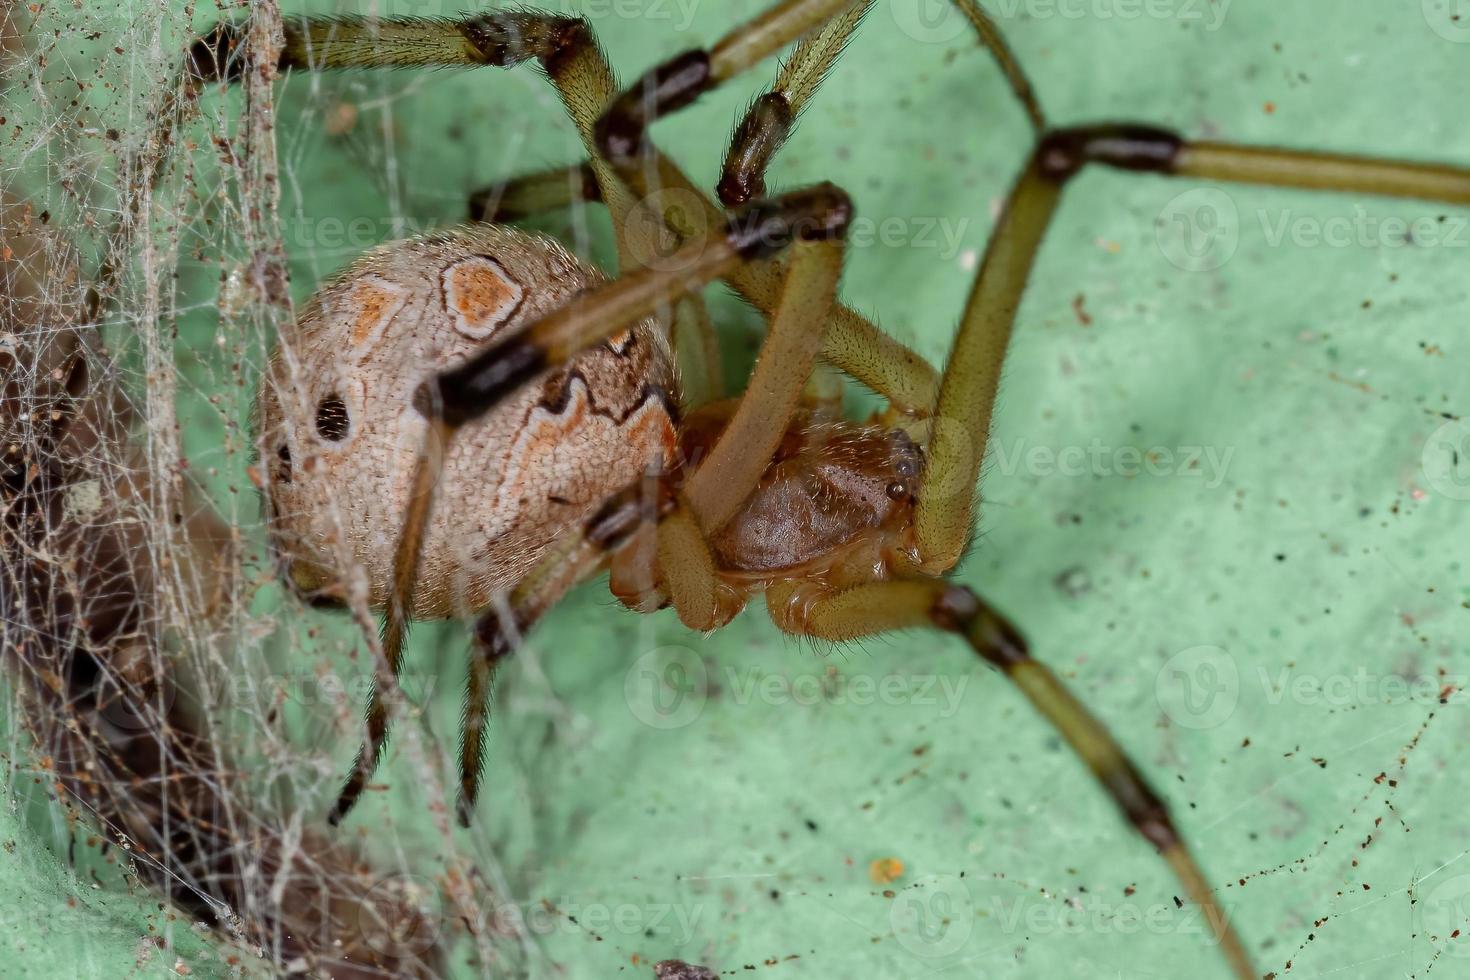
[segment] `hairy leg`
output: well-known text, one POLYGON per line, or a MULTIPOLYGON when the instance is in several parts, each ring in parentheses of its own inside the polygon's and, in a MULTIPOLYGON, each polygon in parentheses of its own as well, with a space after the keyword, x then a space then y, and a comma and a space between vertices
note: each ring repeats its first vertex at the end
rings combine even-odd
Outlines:
MULTIPOLYGON (((365 67, 516 65, 534 59, 546 70, 581 134, 600 195, 612 213, 624 269, 638 264, 639 257, 658 253, 661 247, 655 229, 642 229, 626 219, 649 186, 617 180, 596 148, 593 127, 617 88, 613 74, 588 25, 579 19, 523 10, 499 11, 458 20, 427 18, 291 18, 286 21, 286 42, 277 67, 307 70, 365 67)), ((936 394, 937 373, 933 367, 852 309, 838 305, 825 334, 823 357, 909 414, 927 416, 936 394)), ((226 21, 192 44, 186 64, 193 81, 235 81, 243 67, 244 25, 226 21)), ((775 47, 815 26, 854 0, 789 0, 766 14, 755 37, 758 44, 739 47, 745 57, 775 47)), ((698 228, 679 224, 666 209, 663 218, 685 240, 699 237, 723 223, 723 213, 671 162, 652 151, 657 160, 660 187, 672 189, 696 203, 700 217, 698 228)), ((739 266, 729 280, 742 296, 770 317, 779 298, 782 270, 760 263, 739 266)), ((536 190, 545 191, 547 183, 537 181, 536 190)))
MULTIPOLYGON (((545 371, 565 362, 583 349, 626 328, 753 257, 786 248, 798 234, 810 237, 821 232, 821 220, 833 210, 833 199, 846 200, 839 190, 824 186, 755 205, 733 218, 725 229, 686 246, 658 268, 641 268, 589 291, 543 317, 521 333, 480 352, 465 363, 426 382, 415 395, 415 407, 431 420, 431 438, 420 448, 413 471, 413 488, 395 549, 393 583, 383 627, 384 669, 396 674, 400 666, 425 530, 433 505, 434 491, 450 439, 460 426, 490 411, 504 398, 545 371)), ((329 819, 338 823, 360 796, 385 747, 389 718, 375 689, 367 711, 367 738, 329 819)))
POLYGON ((568 167, 559 167, 520 176, 473 192, 468 198, 468 213, 470 220, 491 223, 512 222, 583 202, 600 202, 602 198, 595 171, 588 161, 568 167))
POLYGON ((924 480, 920 487, 916 524, 922 571, 938 574, 955 566, 974 525, 975 489, 984 457, 1004 356, 1027 279, 1064 186, 1089 163, 1125 170, 1300 188, 1354 192, 1470 204, 1470 168, 1208 142, 1192 143, 1169 131, 1142 124, 1109 124, 1055 130, 1041 139, 1010 194, 992 234, 961 319, 936 406, 924 480))
MULTIPOLYGON (((939 372, 919 355, 885 333, 863 315, 839 303, 834 305, 824 328, 821 352, 823 361, 884 397, 899 413, 922 418, 930 414, 938 389, 939 372)), ((642 200, 642 206, 658 208, 661 220, 675 233, 677 243, 700 238, 726 221, 728 215, 710 199, 668 158, 652 150, 659 171, 655 182, 663 191, 642 200)), ((722 279, 769 320, 779 303, 785 274, 784 263, 776 260, 741 264, 722 279)), ((550 173, 533 176, 536 190, 519 188, 517 180, 506 184, 508 198, 542 193, 551 186, 553 198, 569 204, 577 198, 550 173)), ((477 202, 495 201, 496 187, 475 192, 471 200, 477 202)), ((704 361, 709 378, 719 378, 712 357, 704 361)), ((700 345, 712 345, 712 334, 700 335, 700 345)), ((720 386, 712 383, 711 390, 717 392, 720 386)))
POLYGON ((872 5, 872 0, 864 0, 837 15, 820 31, 805 38, 783 62, 772 89, 758 98, 748 109, 732 136, 717 188, 718 197, 725 206, 734 207, 766 194, 765 173, 771 161, 790 135, 801 112, 839 58, 872 5))
MULTIPOLYGON (((284 22, 285 41, 278 63, 278 68, 316 71, 348 68, 474 66, 510 67, 534 60, 547 73, 584 142, 599 196, 609 207, 617 234, 619 253, 625 265, 633 265, 638 250, 649 248, 624 221, 636 200, 593 149, 592 127, 617 91, 617 80, 589 25, 583 19, 527 10, 501 10, 457 19, 410 17, 287 17, 284 22)), ((244 24, 223 22, 192 44, 187 61, 191 76, 198 80, 236 81, 243 66, 244 24)))
POLYGON ((455 812, 460 825, 469 828, 483 776, 487 724, 493 680, 498 669, 520 643, 526 632, 573 587, 598 572, 605 562, 605 550, 589 541, 580 529, 562 537, 505 599, 503 607, 496 603, 478 618, 475 628, 475 648, 468 670, 462 715, 460 757, 460 788, 455 812))
MULTIPOLYGON (((518 646, 536 622, 572 588, 627 551, 629 544, 642 532, 655 532, 659 518, 670 511, 672 500, 661 484, 661 474, 652 471, 608 499, 584 524, 563 535, 504 600, 481 615, 475 626, 476 659, 471 663, 466 686, 460 757, 461 783, 456 815, 461 825, 469 827, 482 780, 491 685, 497 668, 518 646)), ((652 560, 642 562, 651 570, 652 560)))
MULTIPOLYGON (((849 42, 872 3, 867 0, 834 17, 820 32, 803 40, 783 64, 773 88, 754 102, 734 131, 717 188, 720 201, 729 207, 766 194, 765 173, 776 153, 787 140, 803 108, 815 94, 849 42)), ((1037 134, 1046 129, 1045 118, 1031 84, 994 21, 975 0, 952 0, 1004 73, 1013 92, 1037 134)))
POLYGON ((938 579, 882 581, 835 592, 817 584, 793 582, 779 584, 767 590, 767 605, 777 626, 788 632, 839 642, 897 629, 932 627, 962 636, 982 659, 999 670, 1058 731, 1137 831, 1158 849, 1177 875, 1190 898, 1203 909, 1237 978, 1252 980, 1257 977, 1244 946, 1213 895, 1202 872, 1176 828, 1167 807, 1106 728, 1067 689, 1051 670, 1031 657, 1021 636, 1004 618, 969 589, 938 579))
POLYGON ((712 534, 727 522, 756 488, 785 434, 803 398, 821 342, 821 331, 835 298, 844 255, 841 238, 850 212, 845 196, 835 204, 845 213, 827 220, 825 236, 793 243, 782 297, 740 403, 713 448, 688 479, 681 496, 704 535, 712 534))

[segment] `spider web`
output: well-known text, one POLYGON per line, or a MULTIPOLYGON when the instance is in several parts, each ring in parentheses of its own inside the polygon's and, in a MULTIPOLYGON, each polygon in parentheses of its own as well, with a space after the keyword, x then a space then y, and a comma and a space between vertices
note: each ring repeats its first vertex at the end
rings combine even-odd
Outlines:
MULTIPOLYGON (((538 975, 537 931, 572 930, 565 908, 515 896, 488 839, 469 842, 450 823, 455 735, 448 721, 468 646, 462 623, 416 631, 389 762, 416 775, 393 792, 371 792, 344 831, 329 831, 323 819, 359 740, 378 622, 366 606, 323 617, 280 588, 266 546, 251 421, 259 370, 299 297, 366 246, 463 219, 463 194, 409 202, 396 160, 397 106, 422 80, 369 72, 282 84, 261 67, 273 60, 281 13, 269 2, 249 7, 6 5, 0 68, 0 219, 3 225, 5 550, 2 630, 12 688, 9 752, 16 838, 46 841, 33 872, 43 881, 23 902, 27 918, 50 923, 46 909, 83 907, 82 926, 38 926, 36 971, 65 975, 49 948, 63 935, 77 975, 113 975, 120 955, 144 973, 442 976, 455 972, 538 975), (223 18, 248 18, 256 53, 241 83, 190 92, 179 73, 179 55, 196 30, 223 18), (313 192, 301 186, 321 139, 369 174, 371 212, 281 217, 313 192), (282 95, 293 108, 290 126, 276 130, 282 95), (133 894, 137 908, 118 907, 117 894, 133 894)), ((557 230, 587 253, 607 234, 578 209, 557 230)), ((548 726, 577 727, 542 684, 525 699, 548 726)), ((530 73, 508 84, 559 117, 561 108, 530 73)), ((497 775, 530 807, 536 800, 514 758, 497 775)), ((576 154, 575 136, 559 126, 560 153, 576 154)), ((514 171, 515 140, 500 168, 514 171)))
MULTIPOLYGON (((56 902, 86 879, 162 894, 173 904, 81 932, 133 937, 135 967, 212 974, 275 969, 341 976, 425 975, 443 968, 440 901, 459 899, 477 917, 470 867, 449 867, 458 888, 406 873, 404 862, 328 836, 307 816, 340 769, 333 753, 303 747, 337 743, 326 729, 361 712, 337 669, 351 667, 352 641, 299 642, 279 628, 289 610, 268 584, 270 566, 260 553, 259 498, 251 486, 249 410, 255 371, 291 307, 280 224, 272 78, 254 65, 236 94, 194 96, 179 78, 178 61, 190 24, 170 7, 14 4, 4 8, 0 101, 4 300, 5 565, 3 570, 4 644, 13 680, 12 781, 34 812, 45 796, 58 803, 33 819, 76 871, 75 885, 60 887, 56 902), (305 732, 295 730, 304 700, 334 709, 305 732), (233 944, 210 949, 200 929, 213 929, 233 944)), ((268 3, 251 8, 252 47, 270 53, 280 14, 268 3)), ((78 975, 107 975, 105 942, 71 945, 78 975)), ((88 901, 100 923, 109 913, 88 901)))
MULTIPOLYGON (((238 88, 183 99, 176 59, 192 29, 246 12, 235 8, 11 2, 0 36, 0 473, 5 483, 0 637, 6 658, 8 805, 0 810, 0 888, 17 976, 271 975, 279 968, 334 976, 641 975, 662 955, 783 975, 920 975, 982 964, 997 975, 1107 975, 1152 959, 1179 976, 1218 966, 1183 918, 1143 936, 1085 917, 1102 894, 1110 912, 1173 907, 1171 881, 1137 849, 1026 709, 975 676, 958 716, 925 703, 854 705, 856 678, 915 692, 971 671, 963 652, 940 643, 878 640, 816 662, 750 614, 714 638, 691 638, 667 618, 618 613, 594 588, 540 628, 498 696, 482 828, 451 828, 457 690, 467 645, 462 623, 416 630, 389 760, 375 790, 338 832, 322 820, 357 742, 376 625, 369 610, 317 613, 282 593, 266 554, 249 421, 259 367, 297 301, 365 247, 462 218, 465 190, 581 155, 556 99, 534 73, 368 72, 270 81, 255 66, 238 88), (906 942, 897 910, 929 892, 987 910, 1038 910, 1043 929, 992 932, 1006 916, 977 916, 968 945, 938 953, 906 942), (627 693, 645 662, 690 668, 705 684, 696 711, 653 725, 627 693), (908 870, 893 886, 871 877, 893 854, 908 870)), ((987 483, 987 531, 962 574, 1036 630, 1071 680, 1178 802, 1212 873, 1249 879, 1246 931, 1315 970, 1370 969, 1384 946, 1452 974, 1454 949, 1419 918, 1445 880, 1464 882, 1465 831, 1452 821, 1467 729, 1463 711, 1356 702, 1324 712, 1249 684, 1282 668, 1348 678, 1362 665, 1415 678, 1460 678, 1465 591, 1451 545, 1464 539, 1467 505, 1421 490, 1420 451, 1464 387, 1451 362, 1431 359, 1387 376, 1464 319, 1463 272, 1452 249, 1290 257, 1250 238, 1218 274, 1186 277, 1156 254, 1154 221, 1179 190, 1129 178, 1068 198, 1027 308, 996 437, 1006 449, 1141 440, 1241 449, 1222 491, 1179 503, 1200 481, 1042 480, 997 457, 987 483), (1212 730, 1182 729, 1158 710, 1153 681, 1173 652, 1200 642, 1229 646, 1246 683, 1236 715, 1212 730), (1299 586, 1274 579, 1277 556, 1313 593, 1278 638, 1256 640, 1247 627, 1299 586), (1199 544, 1150 523, 1150 507, 1179 518, 1199 544)), ((842 174, 865 218, 898 216, 907 248, 874 223, 854 245, 843 291, 937 363, 992 214, 1027 140, 979 53, 947 33, 939 56, 880 23, 862 36, 781 160, 790 184, 842 174), (941 135, 923 105, 977 121, 941 135), (916 243, 936 227, 955 234, 954 250, 916 243), (888 136, 864 134, 881 110, 888 136)), ((1191 47, 1176 22, 1008 18, 1027 65, 1076 64, 1042 85, 1059 119, 1133 114, 1261 142, 1283 139, 1258 106, 1278 100, 1309 143, 1391 154, 1403 132, 1426 134, 1413 155, 1470 158, 1454 115, 1382 85, 1374 6, 1347 4, 1326 28, 1313 12, 1271 15, 1238 47, 1191 47), (1110 67, 1136 61, 1149 29, 1157 77, 1126 85, 1110 67), (1292 70, 1255 67, 1279 37, 1292 70)), ((585 7, 626 75, 688 45, 684 4, 648 4, 634 17, 590 0, 585 7)), ((708 186, 728 120, 762 81, 755 76, 658 132, 708 186)), ((1437 66, 1448 92, 1460 63, 1412 9, 1392 32, 1401 63, 1437 66)), ((581 252, 606 258, 606 231, 594 209, 576 208, 543 224, 581 252)), ((745 0, 700 7, 703 42, 762 5, 745 0)), ((716 317, 732 346, 748 353, 758 332, 749 312, 726 303, 716 317)), ((1337 215, 1320 197, 1263 196, 1279 215, 1337 215)), ((269 50, 278 12, 259 2, 248 11, 259 50, 269 50)), ((460 7, 424 1, 391 12, 450 16, 460 7)))

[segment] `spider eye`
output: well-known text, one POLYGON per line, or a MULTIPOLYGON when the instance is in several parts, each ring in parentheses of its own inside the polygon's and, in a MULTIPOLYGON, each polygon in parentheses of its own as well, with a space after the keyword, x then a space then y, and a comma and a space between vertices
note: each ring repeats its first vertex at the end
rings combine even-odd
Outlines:
POLYGON ((318 434, 325 440, 339 442, 345 438, 349 430, 350 420, 347 407, 340 395, 333 393, 323 398, 317 406, 315 422, 318 434))

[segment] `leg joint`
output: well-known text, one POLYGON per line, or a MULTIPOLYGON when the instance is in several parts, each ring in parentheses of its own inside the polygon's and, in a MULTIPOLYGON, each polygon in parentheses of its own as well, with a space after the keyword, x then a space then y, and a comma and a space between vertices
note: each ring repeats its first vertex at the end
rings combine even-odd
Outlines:
POLYGON ((599 152, 612 163, 627 165, 636 160, 645 148, 647 127, 657 118, 691 104, 712 82, 709 52, 697 49, 677 56, 650 71, 624 92, 610 105, 595 127, 595 137, 599 152))
POLYGON ((504 399, 548 368, 550 363, 547 351, 523 337, 512 339, 483 351, 461 366, 445 372, 419 386, 413 398, 413 406, 427 418, 437 418, 456 428, 476 419, 491 411, 504 399))
MULTIPOLYGON (((493 668, 513 653, 515 648, 515 638, 508 634, 503 615, 493 607, 478 618, 475 625, 474 634, 483 664, 493 668)), ((523 634, 532 624, 519 615, 511 614, 512 626, 516 634, 523 634)))
POLYGON ((1169 130, 1144 124, 1122 123, 1103 123, 1053 130, 1040 137, 1034 156, 1042 175, 1063 184, 1089 163, 1098 163, 1124 170, 1166 173, 1172 172, 1184 141, 1179 135, 1169 130))
POLYGON ((548 65, 581 40, 590 40, 590 30, 584 21, 576 18, 562 18, 521 11, 491 13, 466 19, 460 26, 461 33, 472 46, 480 64, 507 67, 535 58, 548 65))
POLYGON ((822 183, 769 200, 757 201, 731 217, 728 232, 733 245, 745 258, 762 259, 779 253, 795 239, 814 242, 844 238, 852 218, 852 203, 847 193, 833 183, 822 183))
POLYGON ((1008 675, 1022 664, 1032 662, 1027 643, 1013 624, 982 600, 968 587, 949 584, 939 592, 930 610, 930 617, 937 628, 964 635, 982 658, 1008 675))

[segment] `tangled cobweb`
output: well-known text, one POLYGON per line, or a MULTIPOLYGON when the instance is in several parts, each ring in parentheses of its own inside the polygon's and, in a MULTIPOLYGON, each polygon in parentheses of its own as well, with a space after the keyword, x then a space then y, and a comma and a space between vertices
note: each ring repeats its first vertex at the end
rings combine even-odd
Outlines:
POLYGON ((366 848, 314 820, 341 767, 330 750, 358 725, 356 701, 339 698, 314 730, 291 711, 303 685, 340 689, 336 668, 373 648, 372 616, 356 609, 345 644, 306 644, 282 630, 283 605, 261 547, 259 496, 251 485, 250 393, 265 350, 293 313, 279 224, 270 53, 279 34, 279 11, 266 2, 249 11, 255 57, 236 93, 203 101, 179 73, 190 17, 167 7, 78 4, 0 6, 0 536, 0 638, 13 697, 12 781, 36 784, 52 802, 38 820, 70 845, 72 860, 119 874, 118 886, 151 888, 176 911, 139 926, 135 943, 171 963, 171 933, 197 926, 220 936, 217 973, 254 970, 346 977, 438 975, 452 945, 449 924, 471 937, 481 963, 515 957, 484 913, 483 872, 466 864, 440 868, 440 878, 411 874, 400 844, 366 848))

